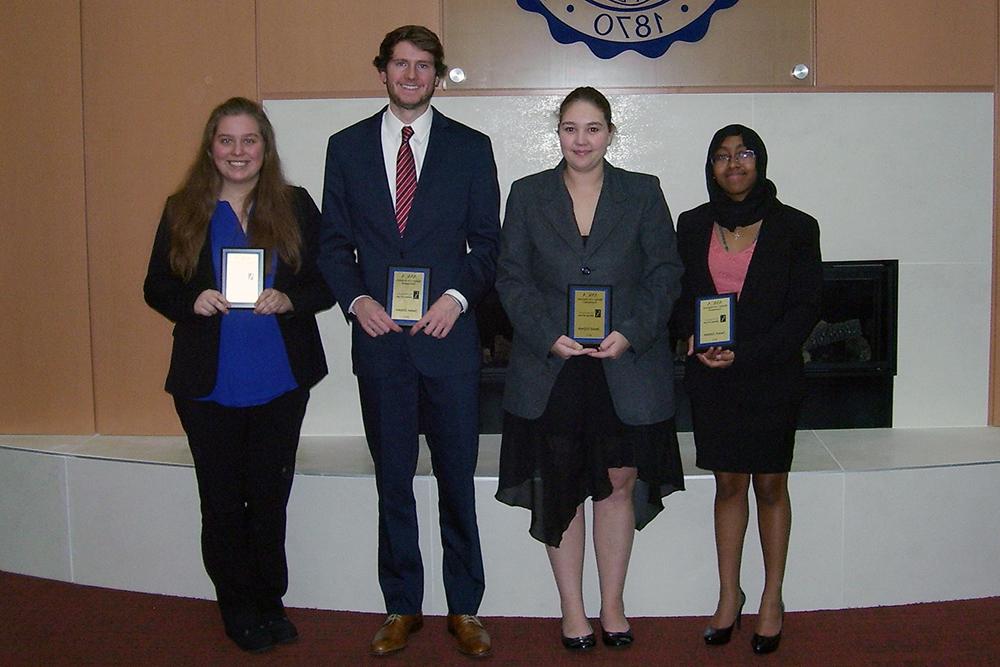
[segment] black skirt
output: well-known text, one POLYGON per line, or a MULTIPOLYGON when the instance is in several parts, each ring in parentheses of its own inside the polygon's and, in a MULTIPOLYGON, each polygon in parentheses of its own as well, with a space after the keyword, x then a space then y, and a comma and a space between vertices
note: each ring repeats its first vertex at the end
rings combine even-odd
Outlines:
POLYGON ((696 464, 700 468, 717 472, 728 472, 756 474, 787 473, 791 467, 800 403, 796 401, 767 406, 703 406, 697 401, 692 401, 693 429, 697 452, 696 464))
POLYGON ((506 504, 531 509, 530 535, 549 546, 559 546, 563 534, 575 516, 578 507, 588 496, 599 502, 612 494, 608 468, 637 467, 637 479, 633 495, 636 530, 643 528, 663 509, 662 498, 685 487, 674 419, 641 426, 625 425, 615 412, 601 360, 582 356, 569 359, 560 371, 543 414, 539 419, 527 419, 505 412, 500 459, 498 500, 506 504))

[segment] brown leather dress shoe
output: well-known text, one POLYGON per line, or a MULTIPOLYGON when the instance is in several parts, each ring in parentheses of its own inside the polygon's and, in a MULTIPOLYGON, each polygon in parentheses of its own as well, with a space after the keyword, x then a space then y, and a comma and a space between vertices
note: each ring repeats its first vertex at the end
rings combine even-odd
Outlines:
POLYGON ((448 631, 456 637, 459 651, 473 657, 484 657, 490 654, 491 648, 491 641, 490 636, 476 615, 466 615, 450 614, 447 619, 448 631))
POLYGON ((370 645, 370 650, 373 655, 380 656, 391 654, 405 648, 409 634, 416 632, 422 628, 423 624, 422 613, 411 615, 389 614, 383 624, 376 633, 370 645))

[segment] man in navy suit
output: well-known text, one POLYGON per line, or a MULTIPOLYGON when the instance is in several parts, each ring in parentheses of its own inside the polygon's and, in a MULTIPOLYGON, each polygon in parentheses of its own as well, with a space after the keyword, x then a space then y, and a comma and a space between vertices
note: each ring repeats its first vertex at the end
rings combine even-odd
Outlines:
POLYGON ((487 136, 450 119, 430 106, 431 97, 446 69, 439 37, 425 27, 403 26, 387 34, 374 61, 387 90, 390 103, 378 113, 331 136, 328 145, 324 189, 320 268, 352 324, 352 362, 358 381, 365 431, 374 463, 379 500, 378 574, 388 616, 372 641, 371 652, 379 656, 404 649, 409 634, 422 627, 423 567, 419 547, 413 485, 418 449, 418 432, 425 433, 438 486, 444 581, 448 605, 448 626, 462 652, 478 657, 490 653, 490 637, 476 616, 485 587, 474 499, 474 475, 478 452, 478 398, 480 349, 473 307, 493 285, 499 234, 499 191, 491 143, 487 136), (386 310, 393 269, 402 267, 425 269, 427 306, 412 325, 401 326, 386 310))

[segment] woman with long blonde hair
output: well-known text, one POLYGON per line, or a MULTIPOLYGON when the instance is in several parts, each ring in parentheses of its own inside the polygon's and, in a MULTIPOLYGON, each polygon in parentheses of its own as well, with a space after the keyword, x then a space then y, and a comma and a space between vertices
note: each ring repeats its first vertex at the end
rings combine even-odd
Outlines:
POLYGON ((297 445, 310 389, 328 372, 314 313, 331 307, 335 301, 316 267, 319 213, 307 191, 284 182, 272 127, 259 103, 235 96, 215 108, 206 123, 200 147, 183 185, 167 201, 155 237, 143 290, 147 304, 174 323, 173 348, 165 389, 173 398, 193 456, 201 504, 203 561, 215 588, 226 634, 242 649, 256 653, 297 638, 298 631, 285 614, 282 598, 288 586, 285 550, 286 507, 294 474, 297 445), (222 291, 223 249, 263 249, 264 265, 260 295, 253 304, 231 304, 222 291))

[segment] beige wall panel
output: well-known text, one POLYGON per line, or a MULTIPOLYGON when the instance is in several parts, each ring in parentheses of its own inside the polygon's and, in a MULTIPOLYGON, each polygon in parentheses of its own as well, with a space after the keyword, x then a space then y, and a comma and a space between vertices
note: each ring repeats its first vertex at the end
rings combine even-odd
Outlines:
POLYGON ((170 398, 162 391, 171 340, 169 323, 144 304, 141 289, 151 243, 165 197, 177 187, 194 154, 209 110, 232 94, 256 97, 254 0, 219 0, 211 2, 164 0, 129 1, 85 0, 82 5, 84 95, 87 183, 87 211, 97 429, 103 434, 176 433, 179 429, 170 398))
MULTIPOLYGON (((775 86, 812 89, 811 76, 799 81, 790 75, 795 64, 814 65, 814 0, 753 0, 710 14, 709 32, 695 43, 674 42, 662 56, 653 59, 629 49, 611 58, 598 58, 584 42, 562 44, 555 40, 544 16, 521 9, 512 1, 470 2, 466 0, 444 0, 444 40, 449 54, 448 65, 462 68, 467 77, 462 83, 445 82, 451 91, 530 90, 570 90, 579 85, 590 85, 605 91, 630 89, 775 86), (738 58, 733 56, 735 43, 740 43, 738 58)), ((583 3, 547 4, 563 23, 579 15, 581 23, 573 25, 591 32, 598 21, 620 47, 624 35, 639 36, 635 26, 644 24, 648 36, 669 34, 701 18, 713 3, 702 0, 689 15, 680 2, 633 12, 605 10, 606 5, 586 8, 583 3), (573 11, 559 9, 573 5, 573 11)))
POLYGON ((4 120, 5 160, 0 172, 0 284, 0 313, 0 423, 3 433, 94 433, 94 419, 88 310, 80 61, 80 21, 77 1, 4 1, 0 33, 0 116, 4 120))
POLYGON ((817 0, 817 84, 822 87, 910 87, 993 86, 997 35, 997 0, 964 0, 949 2, 937 0, 817 0))
POLYGON ((258 0, 259 24, 259 77, 262 98, 313 97, 352 95, 380 95, 384 93, 371 62, 384 35, 395 27, 411 23, 424 25, 441 35, 441 0, 380 0, 376 2, 359 2, 351 0, 258 0))

